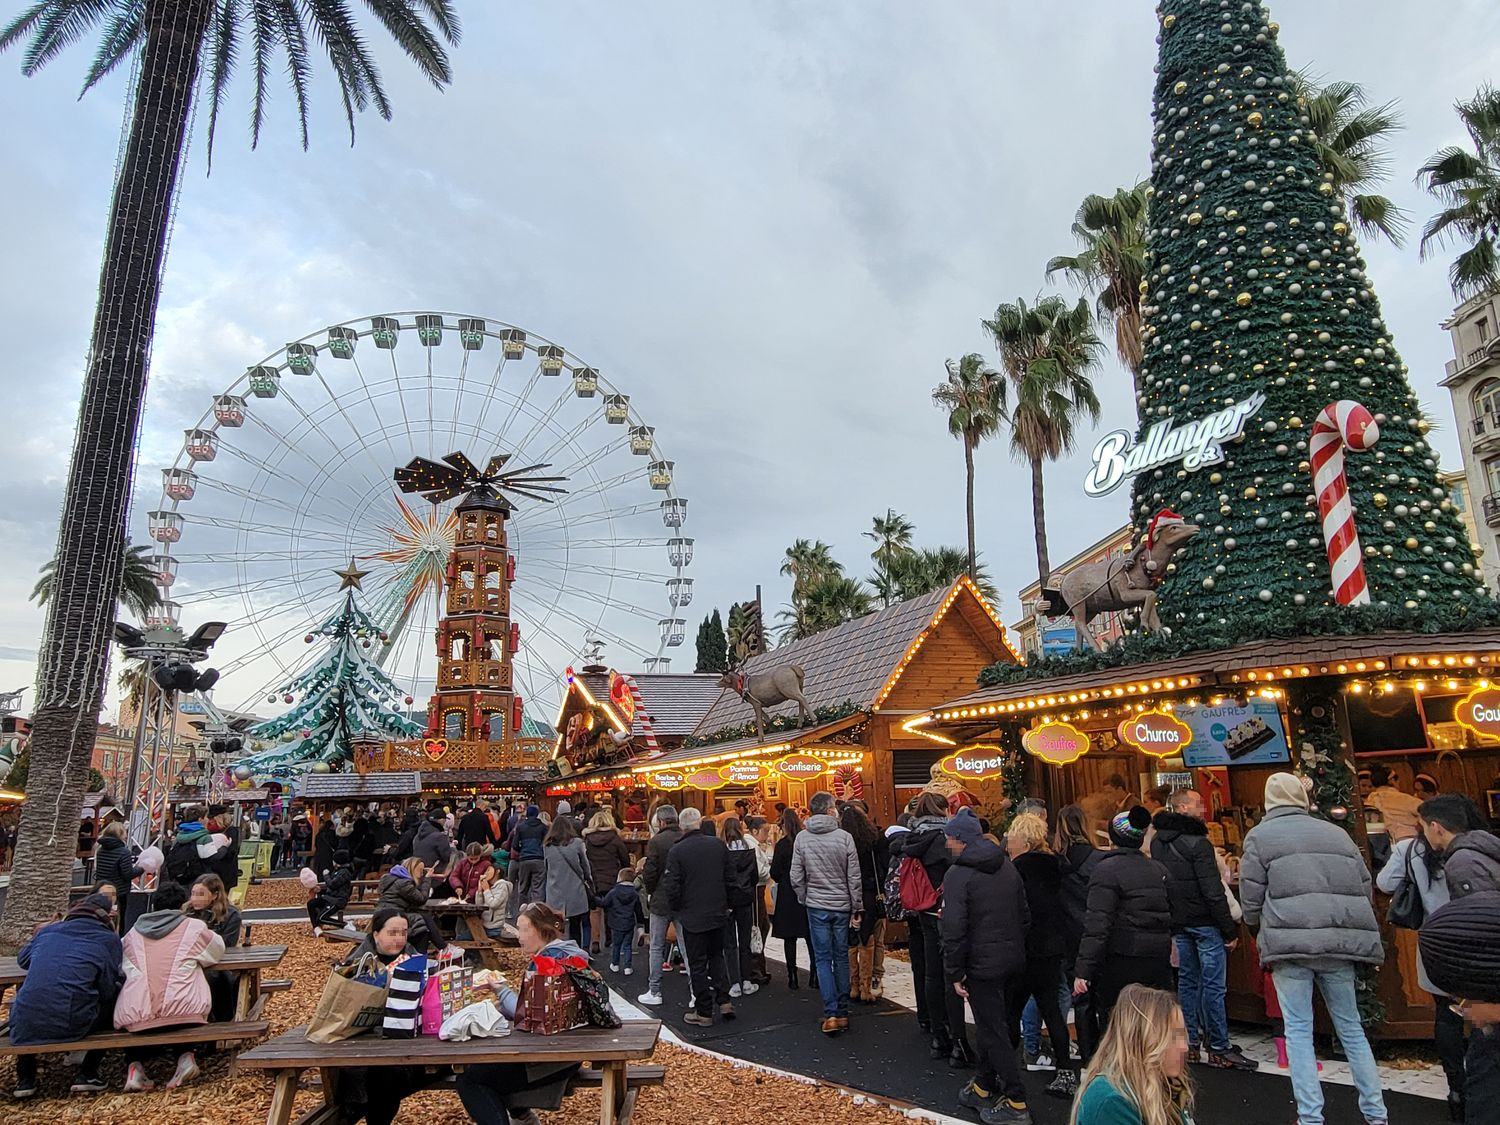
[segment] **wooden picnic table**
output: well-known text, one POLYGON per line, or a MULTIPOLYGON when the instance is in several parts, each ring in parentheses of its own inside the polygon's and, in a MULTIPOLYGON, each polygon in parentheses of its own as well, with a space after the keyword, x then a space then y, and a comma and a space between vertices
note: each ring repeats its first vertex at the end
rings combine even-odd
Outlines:
POLYGON ((323 1104, 300 1118, 297 1125, 323 1125, 337 1119, 335 1072, 343 1068, 397 1066, 461 1068, 484 1063, 544 1064, 591 1063, 597 1068, 601 1094, 600 1125, 628 1125, 637 1087, 647 1081, 661 1082, 659 1069, 642 1081, 633 1081, 627 1062, 651 1057, 662 1027, 659 1020, 626 1020, 620 1029, 582 1029, 546 1037, 517 1032, 506 1036, 451 1042, 431 1037, 395 1039, 361 1036, 333 1044, 314 1044, 305 1038, 305 1027, 294 1028, 236 1057, 236 1066, 269 1071, 276 1082, 266 1125, 288 1125, 292 1118, 293 1104, 303 1070, 318 1068, 322 1076, 323 1104))
POLYGON ((485 908, 475 903, 451 899, 430 901, 425 908, 438 918, 448 917, 454 920, 456 944, 466 949, 472 949, 478 952, 483 966, 497 971, 502 968, 496 939, 491 938, 485 930, 482 921, 485 908))
MULTIPOLYGON (((238 978, 238 991, 233 1022, 253 1021, 259 1015, 266 996, 261 987, 261 974, 263 970, 276 968, 284 958, 288 947, 281 945, 239 946, 226 949, 221 960, 208 969, 236 974, 238 978)), ((15 957, 0 957, 0 1002, 11 987, 19 986, 26 976, 26 970, 21 968, 15 957)))

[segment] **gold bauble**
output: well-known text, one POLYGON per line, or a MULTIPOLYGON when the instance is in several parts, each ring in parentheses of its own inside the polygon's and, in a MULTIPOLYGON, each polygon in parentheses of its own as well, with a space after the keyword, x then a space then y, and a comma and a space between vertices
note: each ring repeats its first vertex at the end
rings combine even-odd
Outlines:
POLYGON ((1319 185, 1318 189, 1321 194, 1328 195, 1332 195, 1334 190, 1332 184, 1325 182, 1319 185))
POLYGON ((1255 486, 1252 486, 1245 488, 1242 494, 1244 499, 1251 500, 1256 499, 1258 492, 1255 486))
POLYGON ((1332 229, 1335 234, 1341 236, 1347 234, 1349 229, 1346 223, 1340 221, 1335 223, 1332 229))
POLYGON ((1297 468, 1298 472, 1308 472, 1310 469, 1310 463, 1306 460, 1299 462, 1297 468))
POLYGON ((1301 428, 1303 423, 1300 417, 1296 416, 1293 416, 1288 419, 1287 424, 1289 428, 1296 429, 1301 428))
POLYGON ((1236 297, 1236 304, 1241 307, 1249 306, 1253 300, 1252 295, 1248 292, 1241 292, 1236 297))
POLYGON ((1378 509, 1385 509, 1389 501, 1387 495, 1381 492, 1375 492, 1372 498, 1373 502, 1378 509))
POLYGON ((1139 285, 1139 290, 1142 295, 1146 295, 1149 290, 1149 284, 1147 280, 1143 279, 1139 285))
POLYGON ((1174 26, 1177 19, 1176 14, 1167 14, 1162 21, 1162 25, 1164 29, 1169 29, 1174 26))
MULTIPOLYGON (((1279 23, 1273 21, 1268 24, 1268 30, 1271 35, 1276 35, 1279 31, 1279 23)), ((1298 98, 1300 102, 1302 99, 1298 98)))
POLYGON ((1416 550, 1419 546, 1419 541, 1414 537, 1408 537, 1404 542, 1405 547, 1410 550, 1416 550))
POLYGON ((1226 214, 1226 218, 1231 221, 1237 220, 1239 216, 1238 210, 1230 208, 1226 214))
POLYGON ((1258 111, 1252 111, 1247 117, 1247 122, 1254 128, 1260 128, 1263 122, 1263 115, 1258 111))
POLYGON ((1179 96, 1185 93, 1187 89, 1187 82, 1180 80, 1174 84, 1173 92, 1179 96))
POLYGON ((1425 419, 1420 419, 1416 424, 1416 428, 1418 432, 1424 435, 1430 431, 1431 427, 1430 422, 1425 419))
POLYGON ((1194 226, 1198 225, 1202 222, 1203 218, 1202 214, 1198 212, 1193 212, 1188 217, 1187 221, 1190 226, 1194 226))

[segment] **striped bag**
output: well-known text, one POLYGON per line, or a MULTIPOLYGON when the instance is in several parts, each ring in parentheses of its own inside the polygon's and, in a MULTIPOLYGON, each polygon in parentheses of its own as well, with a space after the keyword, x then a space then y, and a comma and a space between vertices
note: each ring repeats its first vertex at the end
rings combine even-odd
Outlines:
POLYGON ((421 1001, 427 967, 427 957, 421 953, 392 964, 381 1035, 386 1038, 414 1038, 420 1031, 421 1001))

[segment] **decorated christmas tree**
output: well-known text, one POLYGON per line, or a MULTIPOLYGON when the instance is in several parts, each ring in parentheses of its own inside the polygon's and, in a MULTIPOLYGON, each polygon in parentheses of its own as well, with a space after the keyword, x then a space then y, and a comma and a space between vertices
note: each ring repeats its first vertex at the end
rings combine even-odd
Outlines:
POLYGON ((1358 613, 1373 626, 1458 617, 1485 596, 1466 535, 1437 476, 1438 466, 1422 416, 1340 201, 1313 154, 1306 118, 1266 5, 1238 0, 1165 0, 1160 6, 1160 59, 1155 95, 1148 272, 1142 289, 1146 347, 1135 458, 1123 471, 1144 467, 1135 480, 1132 518, 1143 533, 1164 508, 1180 514, 1202 529, 1164 574, 1159 591, 1161 619, 1169 628, 1265 635, 1333 603, 1336 580, 1349 594, 1353 564, 1362 561, 1372 607, 1358 613), (1348 432, 1347 487, 1353 514, 1341 503, 1330 465, 1314 484, 1312 461, 1322 464, 1313 430, 1326 408, 1347 399, 1364 406, 1379 429, 1378 442, 1358 451, 1374 430, 1347 406, 1330 415, 1335 433, 1348 432), (1325 523, 1342 551, 1337 579, 1330 569, 1325 523), (1242 432, 1223 441, 1217 462, 1215 434, 1242 432))
POLYGON ((370 657, 370 649, 384 638, 378 625, 355 604, 354 595, 360 573, 352 566, 342 573, 347 591, 340 608, 305 639, 310 643, 318 636, 329 638, 328 652, 282 688, 281 701, 293 705, 285 714, 249 729, 250 737, 275 744, 241 761, 240 776, 288 776, 319 768, 319 762, 330 768, 352 757, 352 741, 358 735, 375 735, 395 740, 412 738, 422 734, 422 727, 401 714, 398 709, 408 699, 370 657))

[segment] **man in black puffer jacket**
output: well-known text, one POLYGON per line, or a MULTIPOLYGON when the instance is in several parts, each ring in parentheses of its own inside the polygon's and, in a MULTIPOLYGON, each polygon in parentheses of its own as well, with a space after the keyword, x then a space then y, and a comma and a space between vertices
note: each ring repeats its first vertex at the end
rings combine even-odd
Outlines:
POLYGON ((1178 993, 1188 1028, 1190 1061, 1199 1059, 1199 1028, 1207 1035, 1210 1066, 1255 1071, 1259 1065, 1245 1057, 1230 1041, 1225 1005, 1228 952, 1235 948, 1239 933, 1231 912, 1204 818, 1206 807, 1202 795, 1195 789, 1182 789, 1171 795, 1168 809, 1157 813, 1152 822, 1155 831, 1150 854, 1167 869, 1174 940, 1179 962, 1178 993))
POLYGON ((728 895, 732 880, 729 850, 721 839, 702 829, 703 817, 697 808, 684 809, 677 820, 684 834, 668 853, 666 868, 657 889, 684 934, 695 1006, 683 1019, 699 1027, 713 1024, 713 1005, 717 1003, 724 1019, 736 1018, 730 999, 725 960, 724 924, 728 913, 728 895))
POLYGON ((1084 933, 1075 965, 1074 993, 1089 990, 1102 1027, 1106 1023, 1121 990, 1132 982, 1167 991, 1172 989, 1170 958, 1172 918, 1166 868, 1140 851, 1152 817, 1142 806, 1115 814, 1108 826, 1114 848, 1099 859, 1090 879, 1084 933))
POLYGON ((1025 1089, 1010 1032, 1007 998, 1024 970, 1030 915, 1022 879, 1002 848, 985 838, 979 820, 963 808, 945 826, 948 851, 956 857, 944 878, 941 923, 944 971, 957 995, 968 1000, 977 1027, 976 1077, 959 1092, 959 1104, 978 1111, 984 1125, 1030 1122, 1025 1089))

